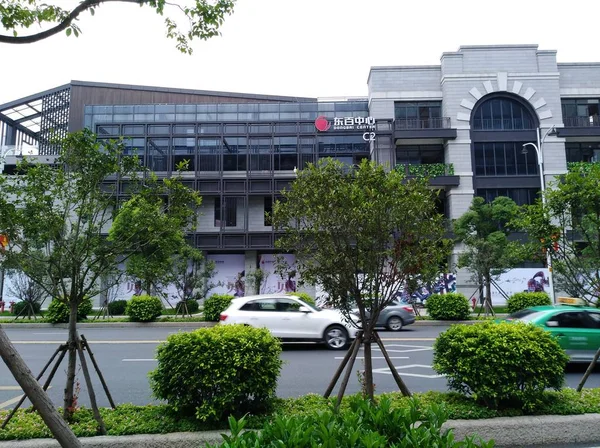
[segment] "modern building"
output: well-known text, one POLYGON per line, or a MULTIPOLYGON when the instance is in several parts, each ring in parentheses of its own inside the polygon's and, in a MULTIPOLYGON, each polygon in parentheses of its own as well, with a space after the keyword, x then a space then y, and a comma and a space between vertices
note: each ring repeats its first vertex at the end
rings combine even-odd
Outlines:
MULTIPOLYGON (((294 171, 322 157, 334 157, 352 165, 365 158, 405 170, 410 175, 426 172, 432 176, 431 186, 441 190, 440 208, 450 220, 459 217, 467 210, 475 194, 490 200, 499 195, 509 196, 519 204, 532 203, 541 187, 541 168, 545 183, 567 170, 569 162, 600 160, 600 63, 557 63, 556 51, 541 50, 536 45, 464 46, 455 52, 442 53, 440 66, 419 66, 372 67, 368 77, 368 97, 332 100, 94 83, 75 81, 60 87, 0 105, 0 143, 5 149, 7 171, 16 161, 8 147, 34 145, 41 157, 52 158, 57 149, 50 136, 88 127, 104 138, 127 137, 127 149, 138 153, 148 167, 160 175, 169 176, 181 160, 190 160, 184 181, 203 195, 202 213, 194 242, 228 271, 228 278, 271 262, 276 235, 265 216, 280 191, 294 179, 294 171), (531 146, 525 155, 522 151, 524 143, 534 143, 543 153, 543 166, 531 146)), ((471 294, 468 274, 458 272, 458 288, 471 294)), ((285 287, 282 279, 270 284, 275 289, 285 287)), ((128 188, 124 182, 118 189, 125 197, 128 188)))

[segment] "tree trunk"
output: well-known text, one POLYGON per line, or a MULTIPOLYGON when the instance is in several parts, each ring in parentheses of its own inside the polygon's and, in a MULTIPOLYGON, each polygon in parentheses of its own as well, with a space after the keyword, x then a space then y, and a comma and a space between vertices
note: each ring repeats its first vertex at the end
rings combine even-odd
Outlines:
MULTIPOLYGON (((370 400, 374 400, 374 389, 373 376, 372 355, 371 346, 372 340, 372 336, 373 328, 366 328, 364 335, 364 352, 365 372, 364 377, 365 387, 365 391, 367 396, 370 400)), ((372 326, 370 321, 368 327, 372 326)))
POLYGON ((73 416, 75 403, 74 390, 76 365, 77 335, 76 329, 78 304, 74 301, 70 301, 69 304, 70 312, 68 328, 68 339, 67 343, 69 352, 68 357, 67 375, 66 384, 64 391, 63 416, 69 422, 73 416))
POLYGON ((485 314, 487 317, 488 313, 492 313, 491 291, 491 279, 489 275, 485 277, 485 305, 484 303, 485 310, 485 314))
POLYGON ((2 328, 0 328, 0 355, 10 371, 26 395, 37 410, 54 437, 60 444, 64 448, 78 448, 82 446, 79 441, 65 421, 63 420, 51 401, 11 343, 9 339, 2 328))

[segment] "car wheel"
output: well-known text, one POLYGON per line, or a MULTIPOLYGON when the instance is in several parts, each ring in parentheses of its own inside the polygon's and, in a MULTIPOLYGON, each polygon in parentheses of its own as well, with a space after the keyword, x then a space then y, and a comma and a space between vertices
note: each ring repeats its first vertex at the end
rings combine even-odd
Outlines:
POLYGON ((332 325, 325 330, 324 337, 324 341, 327 347, 332 350, 342 350, 347 346, 349 337, 348 336, 348 331, 343 327, 339 325, 332 325))
POLYGON ((387 328, 391 331, 398 331, 402 329, 403 327, 403 321, 400 317, 396 316, 393 316, 388 319, 386 324, 387 328))

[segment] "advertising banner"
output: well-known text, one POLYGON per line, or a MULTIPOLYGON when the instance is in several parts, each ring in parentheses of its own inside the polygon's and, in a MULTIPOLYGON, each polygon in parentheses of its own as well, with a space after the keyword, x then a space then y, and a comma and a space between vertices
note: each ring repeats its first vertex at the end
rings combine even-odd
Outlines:
POLYGON ((283 257, 291 268, 291 270, 285 278, 280 277, 275 270, 275 254, 264 254, 259 256, 259 268, 264 271, 265 277, 261 286, 260 294, 266 294, 277 293, 296 292, 297 288, 297 276, 294 268, 295 264, 295 255, 291 254, 284 254, 279 256, 283 257))
POLYGON ((491 296, 493 305, 502 305, 506 304, 506 298, 518 292, 548 292, 549 288, 548 271, 546 268, 516 268, 500 275, 492 286, 491 296))
POLYGON ((207 255, 207 259, 215 262, 215 270, 211 282, 217 285, 208 292, 208 296, 215 294, 227 294, 241 297, 245 295, 245 255, 241 254, 213 254, 207 255))

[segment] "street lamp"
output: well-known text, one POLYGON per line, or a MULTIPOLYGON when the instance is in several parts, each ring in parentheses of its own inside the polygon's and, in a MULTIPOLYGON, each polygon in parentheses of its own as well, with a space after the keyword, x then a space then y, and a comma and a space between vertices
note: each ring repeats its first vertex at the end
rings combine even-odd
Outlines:
MULTIPOLYGON (((522 154, 527 154, 527 146, 532 146, 535 150, 537 157, 540 176, 542 200, 544 207, 546 206, 545 187, 544 167, 543 162, 543 154, 542 150, 546 137, 558 135, 556 128, 553 126, 545 133, 543 138, 540 138, 541 132, 539 127, 536 132, 537 140, 537 145, 531 142, 523 144, 522 154)), ((548 277, 551 302, 555 305, 555 296, 553 278, 551 251, 547 249, 546 255, 548 270, 548 277)))

